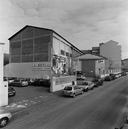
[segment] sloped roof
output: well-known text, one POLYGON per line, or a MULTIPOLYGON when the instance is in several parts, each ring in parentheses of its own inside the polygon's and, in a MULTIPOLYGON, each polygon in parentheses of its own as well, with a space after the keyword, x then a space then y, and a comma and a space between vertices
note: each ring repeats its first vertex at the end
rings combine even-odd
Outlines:
POLYGON ((39 27, 28 25, 27 25, 21 29, 9 38, 8 40, 10 40, 15 36, 26 28, 29 27, 41 29, 48 30, 53 32, 64 40, 73 47, 77 50, 82 54, 84 54, 84 53, 72 44, 60 35, 56 32, 54 30, 45 28, 39 27))
POLYGON ((91 59, 97 60, 104 59, 106 58, 99 56, 98 56, 91 54, 87 54, 80 56, 75 59, 88 59, 86 60, 91 59))

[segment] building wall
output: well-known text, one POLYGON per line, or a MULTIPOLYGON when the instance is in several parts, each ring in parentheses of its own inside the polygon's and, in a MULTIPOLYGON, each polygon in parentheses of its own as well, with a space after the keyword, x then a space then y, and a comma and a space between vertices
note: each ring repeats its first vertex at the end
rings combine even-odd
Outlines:
POLYGON ((8 75, 6 76, 13 77, 24 77, 29 78, 34 77, 39 78, 45 75, 51 76, 51 74, 49 70, 47 71, 45 67, 50 61, 51 64, 51 51, 52 41, 51 37, 52 35, 51 31, 48 30, 31 27, 27 27, 21 31, 12 38, 11 37, 10 44, 10 51, 9 66, 7 69, 9 70, 4 73, 8 73, 8 75), (34 69, 33 70, 33 66, 36 62, 37 65, 35 66, 38 68, 34 69), (40 69, 41 71, 38 70, 40 69))
POLYGON ((77 49, 76 51, 76 48, 71 45, 65 40, 59 36, 57 34, 53 33, 53 47, 52 56, 53 54, 52 58, 53 58, 52 64, 53 68, 52 67, 53 72, 53 76, 62 75, 68 75, 73 74, 73 58, 79 55, 81 55, 81 51, 80 53, 77 49))
POLYGON ((47 63, 49 62, 31 62, 27 63, 11 63, 7 65, 5 65, 4 70, 4 76, 8 77, 12 77, 25 78, 49 78, 51 75, 51 70, 50 63, 52 62, 47 63))
POLYGON ((69 75, 70 73, 72 62, 72 54, 71 45, 62 38, 56 34, 54 32, 53 34, 53 41, 52 56, 52 75, 55 76, 65 75, 69 75))
POLYGON ((44 30, 31 27, 27 27, 15 36, 10 40, 10 63, 14 63, 27 62, 35 62, 50 61, 50 55, 48 55, 49 51, 49 49, 51 42, 51 32, 47 30, 44 30))
POLYGON ((114 41, 110 41, 101 45, 100 46, 100 55, 108 58, 108 60, 106 62, 106 69, 113 69, 113 71, 117 72, 121 71, 121 47, 122 46, 118 45, 118 43, 114 41))
POLYGON ((95 63, 95 75, 97 76, 104 77, 106 73, 105 72, 105 60, 96 60, 95 63))

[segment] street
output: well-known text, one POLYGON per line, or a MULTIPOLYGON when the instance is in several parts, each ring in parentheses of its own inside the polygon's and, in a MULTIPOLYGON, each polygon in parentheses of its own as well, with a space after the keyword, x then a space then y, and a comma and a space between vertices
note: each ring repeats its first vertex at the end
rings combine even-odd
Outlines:
POLYGON ((66 97, 60 96, 52 100, 45 103, 43 103, 31 108, 18 113, 18 115, 14 114, 12 119, 9 124, 4 128, 7 129, 114 129, 115 127, 119 127, 122 123, 126 114, 125 109, 127 103, 128 93, 128 76, 125 76, 110 82, 108 82, 104 85, 84 93, 84 94, 76 96, 75 98, 70 97, 66 97))

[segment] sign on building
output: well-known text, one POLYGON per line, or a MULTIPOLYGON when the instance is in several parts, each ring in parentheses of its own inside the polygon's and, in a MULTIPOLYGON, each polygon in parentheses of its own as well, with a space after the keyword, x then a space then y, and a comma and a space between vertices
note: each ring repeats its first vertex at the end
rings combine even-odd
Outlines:
POLYGON ((33 69, 34 71, 43 70, 51 70, 51 63, 49 62, 42 62, 40 63, 34 63, 33 65, 33 69))

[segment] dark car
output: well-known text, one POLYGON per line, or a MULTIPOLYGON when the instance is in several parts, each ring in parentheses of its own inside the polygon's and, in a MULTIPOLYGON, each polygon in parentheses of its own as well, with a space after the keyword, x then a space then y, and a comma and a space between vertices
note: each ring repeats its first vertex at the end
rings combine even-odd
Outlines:
POLYGON ((50 79, 43 79, 43 86, 48 87, 50 87, 50 79))
POLYGON ((116 78, 117 78, 115 74, 110 74, 110 75, 114 81, 116 78))
POLYGON ((76 75, 77 80, 85 80, 86 78, 84 74, 82 74, 84 73, 80 71, 76 71, 75 73, 74 71, 74 75, 76 75))
POLYGON ((50 87, 50 79, 35 79, 32 84, 32 85, 37 86, 41 86, 50 87))
POLYGON ((16 92, 13 87, 9 86, 8 87, 8 95, 9 97, 17 95, 16 94, 16 92))
POLYGON ((34 79, 33 84, 35 86, 43 86, 43 79, 34 79))
POLYGON ((121 74, 121 76, 126 76, 127 74, 124 70, 121 74))
POLYGON ((91 81, 93 82, 95 87, 97 87, 103 85, 104 80, 99 78, 95 78, 91 81))
POLYGON ((104 80, 107 81, 112 81, 113 80, 111 76, 106 76, 104 80))

